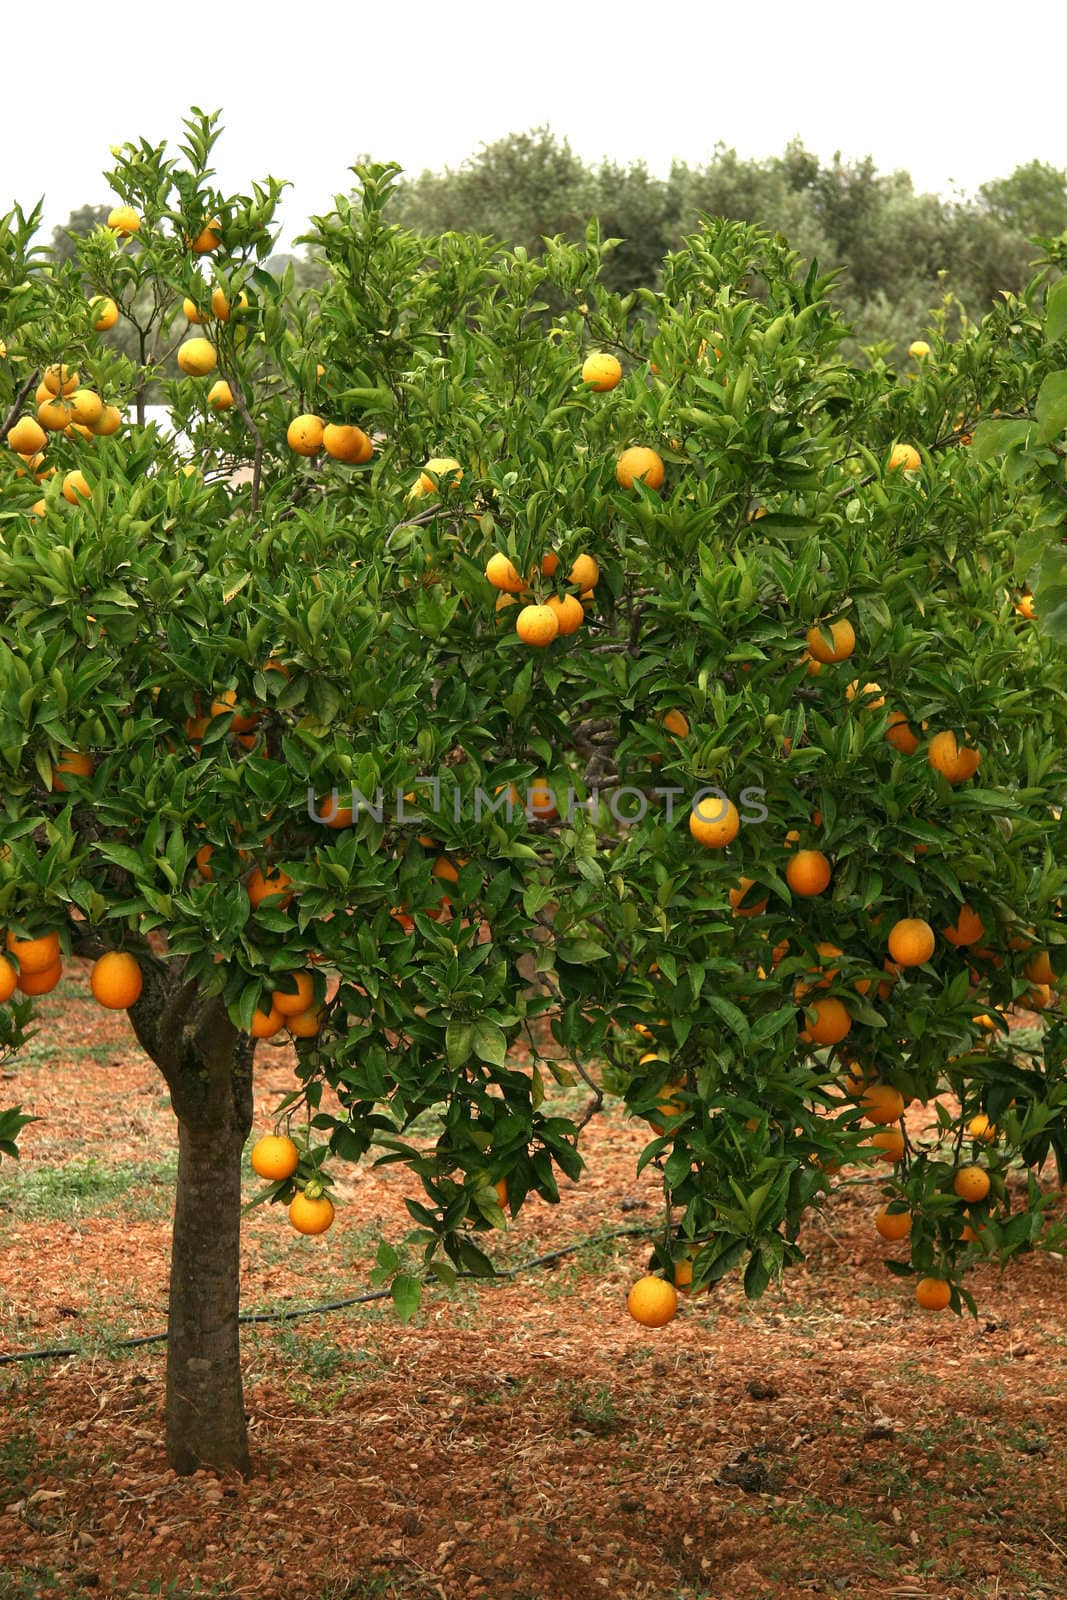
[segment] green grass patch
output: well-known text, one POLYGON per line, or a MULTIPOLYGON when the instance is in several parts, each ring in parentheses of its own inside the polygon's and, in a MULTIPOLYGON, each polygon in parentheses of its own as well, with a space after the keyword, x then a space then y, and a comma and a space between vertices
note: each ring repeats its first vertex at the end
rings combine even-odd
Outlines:
POLYGON ((52 1167, 30 1164, 5 1163, 0 1176, 0 1205, 25 1220, 66 1220, 116 1211, 130 1220, 153 1220, 171 1214, 177 1170, 177 1151, 156 1162, 105 1164, 93 1157, 52 1167))

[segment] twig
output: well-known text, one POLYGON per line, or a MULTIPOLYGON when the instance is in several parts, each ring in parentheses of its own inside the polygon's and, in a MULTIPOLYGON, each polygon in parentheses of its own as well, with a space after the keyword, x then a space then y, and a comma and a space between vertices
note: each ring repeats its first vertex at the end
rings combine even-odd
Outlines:
POLYGON ((19 418, 24 401, 31 390, 35 387, 39 373, 35 370, 26 380, 18 392, 6 417, 0 427, 0 442, 6 439, 8 434, 19 418))
POLYGON ((241 385, 235 376, 231 378, 220 363, 218 369, 222 380, 227 383, 239 414, 254 441, 253 472, 250 509, 253 516, 258 508, 264 448, 262 436, 249 411, 241 385))

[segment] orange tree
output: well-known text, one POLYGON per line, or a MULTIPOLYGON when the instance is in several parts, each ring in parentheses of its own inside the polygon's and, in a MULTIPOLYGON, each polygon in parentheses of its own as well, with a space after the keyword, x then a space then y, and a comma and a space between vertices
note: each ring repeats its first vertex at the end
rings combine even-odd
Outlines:
POLYGON ((1057 354, 1036 342, 1014 360, 1011 326, 993 318, 952 346, 934 329, 903 373, 842 363, 831 285, 763 231, 712 220, 665 261, 662 291, 619 299, 600 284, 605 242, 551 243, 540 261, 460 234, 419 240, 385 219, 395 168, 357 167, 355 194, 312 225, 326 285, 304 297, 266 271, 278 185, 231 197, 212 186, 213 119, 194 115, 178 156, 141 144, 117 153, 113 217, 61 268, 35 255, 33 219, 14 213, 0 232, 0 425, 8 443, 0 480, 1 923, 6 926, 4 1037, 15 1048, 67 956, 90 958, 99 1003, 122 1009, 170 1089, 179 1142, 168 1345, 167 1450, 175 1469, 248 1466, 238 1347, 240 1176, 257 1050, 295 1038, 298 1084, 252 1162, 300 1232, 328 1227, 338 1160, 403 1162, 413 1177, 407 1261, 383 1243, 377 1270, 407 1317, 425 1281, 492 1272, 483 1235, 581 1169, 578 1124, 554 1111, 548 1079, 608 1086, 647 1122, 665 1204, 651 1272, 630 1297, 639 1321, 669 1321, 678 1297, 737 1268, 751 1297, 799 1255, 798 1226, 841 1170, 872 1165, 885 1179, 879 1233, 906 1243, 920 1305, 962 1307, 966 1266, 1052 1239, 1039 1171, 1067 1155, 1067 1105, 1056 984, 1061 962, 1063 664, 1011 577, 1030 492, 965 446, 981 419, 1023 404, 1057 354), (174 351, 173 438, 129 419, 112 432, 106 407, 130 407, 174 351), (102 301, 152 320, 137 364, 111 352, 102 301), (1013 1049, 1005 1017, 1020 1000, 1050 1021, 1040 1052, 1013 1049), (927 1131, 902 1121, 910 1100, 932 1102, 927 1131), (430 1141, 408 1131, 432 1107, 441 1131, 430 1141))

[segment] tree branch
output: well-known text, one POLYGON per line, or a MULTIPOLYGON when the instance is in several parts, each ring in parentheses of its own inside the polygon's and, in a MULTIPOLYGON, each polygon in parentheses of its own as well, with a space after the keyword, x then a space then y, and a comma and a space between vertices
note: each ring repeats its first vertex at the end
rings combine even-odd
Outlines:
POLYGON ((37 382, 39 373, 35 370, 31 373, 17 393, 8 414, 0 425, 0 442, 4 441, 12 428, 19 419, 24 401, 37 382))

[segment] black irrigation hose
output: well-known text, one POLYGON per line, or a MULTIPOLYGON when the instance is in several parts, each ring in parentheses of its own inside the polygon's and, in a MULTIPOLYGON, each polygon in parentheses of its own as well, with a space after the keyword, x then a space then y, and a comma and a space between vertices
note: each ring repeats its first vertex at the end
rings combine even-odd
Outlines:
MULTIPOLYGON (((560 1248, 513 1267, 499 1270, 492 1275, 496 1279, 512 1279, 523 1273, 548 1264, 579 1251, 617 1238, 648 1236, 660 1230, 656 1227, 646 1225, 616 1229, 560 1248)), ((315 1306, 286 1310, 247 1313, 239 1315, 238 1321, 241 1325, 289 1321, 389 1298, 391 1291, 386 1288, 315 1306)), ((56 1359, 87 1354, 83 1347, 50 1347, 31 1351, 0 1354, 0 1365, 35 1360, 56 1359)), ((164 1342, 167 1337, 166 1331, 112 1342, 110 1348, 117 1350, 126 1350, 164 1342)), ((460 1279, 490 1282, 494 1280, 475 1273, 461 1271, 456 1276, 460 1279)))

